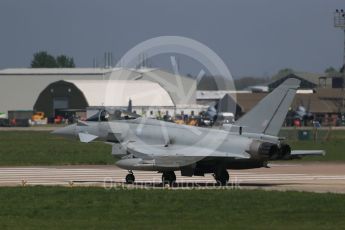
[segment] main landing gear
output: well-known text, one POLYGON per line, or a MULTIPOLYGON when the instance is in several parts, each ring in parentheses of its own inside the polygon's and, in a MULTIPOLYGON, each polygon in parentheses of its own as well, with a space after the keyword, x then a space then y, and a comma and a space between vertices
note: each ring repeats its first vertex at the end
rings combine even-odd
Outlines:
POLYGON ((219 185, 223 186, 227 185, 227 184, 229 180, 229 175, 226 169, 217 169, 214 175, 214 177, 216 181, 219 185))
POLYGON ((128 174, 127 174, 125 178, 126 184, 134 184, 135 180, 135 177, 132 171, 130 170, 128 174))
POLYGON ((162 181, 163 185, 168 184, 171 186, 176 182, 176 176, 174 172, 175 171, 165 171, 167 172, 163 172, 162 177, 162 181))
MULTIPOLYGON (((176 176, 174 172, 175 171, 165 171, 167 172, 163 172, 162 177, 162 181, 163 185, 168 184, 171 186, 176 182, 176 176)), ((135 177, 132 171, 130 169, 129 172, 126 176, 125 178, 126 184, 134 184, 135 180, 135 177)))

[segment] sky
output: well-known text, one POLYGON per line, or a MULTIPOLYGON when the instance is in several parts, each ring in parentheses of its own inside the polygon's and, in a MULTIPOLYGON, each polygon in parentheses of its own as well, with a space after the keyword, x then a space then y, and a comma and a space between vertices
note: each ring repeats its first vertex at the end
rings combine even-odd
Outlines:
MULTIPOLYGON (((290 68, 300 71, 322 73, 328 66, 341 67, 343 60, 344 32, 333 27, 333 13, 336 8, 345 8, 344 0, 211 0, 89 0, 0 0, 0 69, 18 67, 29 67, 33 53, 44 50, 54 55, 65 54, 74 58, 77 67, 92 67, 94 57, 101 63, 105 52, 112 52, 115 60, 120 59, 127 51, 140 42, 159 36, 181 36, 193 39, 202 43, 217 53, 230 70, 233 76, 269 76, 284 68, 290 68)), ((189 65, 180 60, 181 73, 197 74, 196 66, 189 65)))

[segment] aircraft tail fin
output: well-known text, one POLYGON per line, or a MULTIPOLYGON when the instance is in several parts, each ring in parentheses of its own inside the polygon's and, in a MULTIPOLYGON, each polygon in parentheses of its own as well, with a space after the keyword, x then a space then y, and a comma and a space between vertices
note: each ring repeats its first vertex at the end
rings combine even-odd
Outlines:
POLYGON ((294 78, 290 78, 286 80, 274 90, 264 98, 252 109, 238 120, 234 125, 244 127, 244 132, 257 133, 263 133, 269 135, 277 136, 285 119, 286 115, 291 104, 293 100, 297 90, 300 84, 300 80, 294 78))

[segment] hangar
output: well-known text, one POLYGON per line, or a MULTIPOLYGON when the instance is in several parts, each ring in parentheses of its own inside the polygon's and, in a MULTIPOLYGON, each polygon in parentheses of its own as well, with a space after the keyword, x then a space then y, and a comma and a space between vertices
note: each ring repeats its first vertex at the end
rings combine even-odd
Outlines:
POLYGON ((110 74, 110 70, 104 69, 91 69, 87 68, 79 69, 63 69, 65 68, 58 69, 40 69, 20 68, 15 69, 6 69, 0 71, 0 99, 1 97, 0 111, 6 113, 11 110, 33 110, 34 105, 40 93, 51 83, 62 80, 103 79, 110 74))
POLYGON ((1 101, 0 108, 0 112, 6 113, 11 110, 28 110, 43 111, 49 116, 54 116, 57 109, 85 109, 91 106, 127 106, 129 98, 133 100, 133 106, 141 112, 146 112, 148 106, 163 109, 167 111, 177 107, 181 108, 192 107, 188 105, 196 105, 195 93, 196 91, 196 80, 189 77, 169 73, 162 70, 151 68, 130 69, 126 68, 116 68, 112 69, 96 68, 18 68, 10 69, 0 70, 0 95, 1 101), (182 86, 182 92, 178 91, 181 84, 182 86))
POLYGON ((125 69, 119 70, 122 72, 116 71, 112 72, 108 79, 117 80, 144 80, 156 82, 160 84, 170 95, 176 105, 192 105, 196 104, 196 99, 197 81, 193 78, 186 76, 174 74, 155 68, 140 68, 138 69, 125 69))
POLYGON ((39 95, 33 107, 35 111, 43 111, 49 117, 56 115, 57 111, 70 110, 84 110, 88 107, 95 107, 99 106, 112 107, 127 107, 129 100, 131 100, 133 108, 139 112, 147 111, 152 108, 170 109, 174 109, 174 104, 168 93, 157 83, 142 80, 138 81, 114 80, 70 80, 68 81, 59 81, 49 84, 39 95))

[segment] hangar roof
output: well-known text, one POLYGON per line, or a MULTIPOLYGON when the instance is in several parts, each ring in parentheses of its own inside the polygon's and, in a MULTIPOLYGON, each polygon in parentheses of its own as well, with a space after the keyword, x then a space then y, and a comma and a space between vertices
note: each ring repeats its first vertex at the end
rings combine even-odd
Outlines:
POLYGON ((319 78, 323 75, 314 73, 300 72, 294 71, 294 72, 284 75, 278 74, 272 77, 271 81, 268 84, 269 88, 271 89, 275 88, 287 79, 290 78, 296 78, 300 80, 301 80, 300 88, 303 89, 311 89, 316 88, 319 84, 319 78))
MULTIPOLYGON (((81 74, 86 75, 99 74, 103 74, 111 72, 114 69, 96 68, 8 68, 10 69, 6 69, 0 70, 0 75, 77 75, 81 74)), ((117 71, 116 67, 114 70, 117 71)))
MULTIPOLYGON (((93 81, 122 80, 126 81, 130 80, 134 82, 137 81, 148 81, 154 83, 151 88, 146 84, 136 92, 151 92, 147 89, 157 89, 159 86, 169 93, 169 101, 164 93, 160 93, 157 95, 165 95, 157 104, 174 105, 196 104, 195 96, 196 86, 196 80, 185 76, 177 75, 161 70, 153 68, 143 68, 135 69, 118 67, 118 68, 32 68, 14 68, 0 70, 0 98, 4 99, 0 102, 0 111, 3 112, 20 109, 28 110, 33 108, 34 104, 42 90, 50 84, 59 81, 80 81, 84 80, 93 81)), ((143 104, 142 100, 140 103, 143 104)))
POLYGON ((148 67, 136 68, 117 67, 115 68, 12 68, 0 70, 0 75, 1 79, 10 77, 18 82, 23 80, 22 76, 28 75, 28 77, 33 78, 43 84, 43 82, 54 82, 58 80, 85 80, 98 79, 105 80, 103 79, 118 80, 144 80, 158 83, 168 92, 174 103, 182 105, 187 104, 196 104, 196 97, 195 95, 197 83, 196 79, 186 76, 180 75, 177 73, 171 73, 155 68, 146 68, 148 67))
POLYGON ((196 104, 196 95, 195 95, 197 83, 196 79, 190 77, 177 74, 171 73, 155 68, 139 68, 137 69, 121 69, 117 71, 113 71, 109 78, 115 80, 145 80, 159 83, 170 95, 175 104, 183 105, 184 104, 196 104))
POLYGON ((131 98, 133 106, 175 106, 171 99, 168 93, 157 83, 148 81, 140 80, 136 81, 114 80, 66 80, 73 84, 82 91, 90 107, 91 106, 127 106, 129 100, 131 98))

